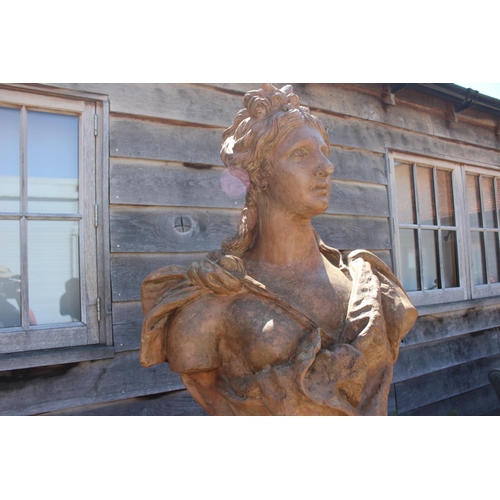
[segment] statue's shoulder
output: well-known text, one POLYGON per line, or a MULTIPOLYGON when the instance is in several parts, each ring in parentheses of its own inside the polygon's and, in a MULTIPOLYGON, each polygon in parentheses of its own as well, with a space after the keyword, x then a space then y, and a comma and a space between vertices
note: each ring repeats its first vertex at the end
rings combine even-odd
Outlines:
POLYGON ((372 270, 383 276, 389 280, 402 289, 403 288, 399 281, 389 266, 378 257, 374 254, 366 250, 358 249, 349 253, 347 257, 347 266, 350 266, 355 260, 359 259, 370 264, 372 270))
POLYGON ((375 274, 378 279, 385 319, 389 336, 399 342, 408 332, 414 324, 418 316, 418 311, 412 304, 402 285, 392 271, 390 267, 379 258, 370 252, 365 250, 355 250, 348 255, 347 262, 349 269, 353 274, 366 272, 366 265, 358 266, 357 263, 369 263, 369 272, 375 274))
POLYGON ((144 317, 141 335, 140 361, 145 366, 151 366, 171 359, 171 353, 208 342, 216 341, 218 328, 214 325, 221 322, 224 315, 222 310, 227 302, 224 298, 239 292, 242 287, 241 279, 245 274, 243 263, 236 257, 222 255, 218 252, 211 252, 205 259, 192 262, 188 268, 169 266, 161 268, 147 276, 141 286, 141 299, 144 317))

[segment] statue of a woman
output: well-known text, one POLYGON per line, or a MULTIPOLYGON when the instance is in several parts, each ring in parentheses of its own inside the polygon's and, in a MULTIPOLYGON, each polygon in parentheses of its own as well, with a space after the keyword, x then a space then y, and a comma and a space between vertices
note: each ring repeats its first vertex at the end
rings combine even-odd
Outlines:
POLYGON ((141 343, 141 363, 147 367, 168 360, 171 370, 179 372, 183 382, 196 401, 211 415, 386 415, 389 389, 400 342, 416 320, 417 312, 389 267, 372 254, 362 250, 353 251, 344 263, 339 251, 325 245, 313 229, 311 218, 326 211, 329 203, 333 166, 329 160, 329 139, 323 124, 300 104, 290 85, 280 89, 264 84, 261 90, 248 92, 243 100, 245 108, 236 115, 233 125, 223 133, 221 157, 228 169, 249 186, 237 234, 223 242, 220 250, 210 252, 203 261, 192 263, 187 270, 176 266, 163 267, 149 275, 141 285, 144 320, 141 343))

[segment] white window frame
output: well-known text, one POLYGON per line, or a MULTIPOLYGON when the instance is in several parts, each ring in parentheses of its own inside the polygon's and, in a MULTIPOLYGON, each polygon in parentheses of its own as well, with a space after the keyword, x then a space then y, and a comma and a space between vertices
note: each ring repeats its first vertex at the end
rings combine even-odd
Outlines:
MULTIPOLYGON (((22 157, 25 149, 26 119, 28 110, 79 116, 79 216, 70 220, 80 220, 79 239, 81 322, 6 328, 0 330, 0 370, 22 368, 90 359, 97 359, 113 356, 112 341, 110 312, 106 305, 110 304, 109 243, 107 197, 108 153, 107 140, 109 105, 106 97, 58 89, 42 89, 38 87, 5 85, 0 87, 0 106, 21 109, 21 177, 26 176, 26 162, 22 157)), ((0 212, 0 220, 20 220, 21 234, 27 235, 26 221, 32 219, 47 219, 47 215, 27 213, 27 201, 17 214, 0 212)), ((27 251, 21 245, 21 269, 27 269, 27 251)), ((21 180, 21 197, 27 200, 27 183, 21 180)), ((22 286, 22 294, 27 295, 26 280, 22 286)), ((23 325, 28 324, 25 311, 23 325)), ((51 217, 55 220, 62 220, 55 215, 51 217)))

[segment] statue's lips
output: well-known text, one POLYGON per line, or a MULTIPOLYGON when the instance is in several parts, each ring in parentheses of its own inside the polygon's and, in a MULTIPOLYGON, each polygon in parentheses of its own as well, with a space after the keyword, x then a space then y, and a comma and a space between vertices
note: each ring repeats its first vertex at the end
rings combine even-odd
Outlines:
POLYGON ((322 184, 318 184, 311 187, 310 190, 320 195, 328 195, 329 193, 330 188, 327 184, 323 183, 322 184))

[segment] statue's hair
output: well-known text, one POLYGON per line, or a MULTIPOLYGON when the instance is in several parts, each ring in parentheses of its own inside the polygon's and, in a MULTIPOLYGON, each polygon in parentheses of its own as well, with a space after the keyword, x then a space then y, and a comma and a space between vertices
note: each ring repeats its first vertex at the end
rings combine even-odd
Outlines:
POLYGON ((249 179, 245 203, 236 235, 223 241, 222 246, 222 253, 240 256, 251 247, 256 232, 258 221, 257 199, 260 182, 269 175, 272 168, 269 154, 284 136, 291 130, 306 124, 318 129, 329 148, 329 137, 321 121, 310 113, 309 108, 300 105, 298 96, 294 94, 291 84, 279 89, 270 84, 263 84, 261 89, 251 91, 245 94, 243 103, 245 107, 237 113, 231 126, 223 132, 221 146, 221 159, 232 174, 241 179, 243 175, 247 175, 249 179))

